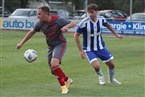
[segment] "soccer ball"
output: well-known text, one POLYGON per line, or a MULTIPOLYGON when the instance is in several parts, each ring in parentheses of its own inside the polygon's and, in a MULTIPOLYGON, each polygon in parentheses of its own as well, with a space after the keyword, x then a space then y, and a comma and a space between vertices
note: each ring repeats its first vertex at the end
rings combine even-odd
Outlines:
POLYGON ((24 52, 24 57, 26 60, 27 61, 31 63, 32 62, 36 60, 37 58, 37 52, 36 51, 32 49, 29 49, 24 52))

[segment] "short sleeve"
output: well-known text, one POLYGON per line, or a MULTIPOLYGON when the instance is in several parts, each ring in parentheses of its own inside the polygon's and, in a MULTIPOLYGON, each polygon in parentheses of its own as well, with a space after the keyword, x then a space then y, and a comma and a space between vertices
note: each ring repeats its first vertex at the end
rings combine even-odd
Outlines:
POLYGON ((84 19, 78 24, 78 26, 76 30, 77 33, 82 34, 83 32, 84 31, 85 31, 86 26, 86 22, 87 22, 89 18, 88 17, 84 19))
POLYGON ((77 33, 81 34, 82 32, 82 28, 78 27, 76 30, 77 33))
POLYGON ((68 21, 67 19, 59 17, 57 20, 58 24, 63 27, 64 26, 70 23, 72 21, 68 21))
POLYGON ((108 24, 107 20, 103 17, 102 18, 102 24, 103 26, 107 26, 108 24))
POLYGON ((35 32, 39 32, 41 29, 41 22, 39 21, 35 24, 34 29, 35 32))

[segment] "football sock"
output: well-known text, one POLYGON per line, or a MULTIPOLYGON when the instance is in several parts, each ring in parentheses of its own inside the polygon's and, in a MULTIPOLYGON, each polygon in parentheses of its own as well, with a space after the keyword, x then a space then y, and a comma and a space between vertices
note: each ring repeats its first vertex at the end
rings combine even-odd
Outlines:
POLYGON ((57 78, 61 86, 64 86, 65 85, 65 81, 68 80, 68 77, 67 77, 59 66, 54 67, 52 68, 55 75, 56 77, 57 75, 57 78))
POLYGON ((112 81, 114 77, 115 73, 115 70, 113 69, 108 69, 109 80, 112 81))
POLYGON ((65 84, 64 79, 63 79, 59 77, 57 77, 58 81, 61 86, 64 86, 65 84))
POLYGON ((100 68, 98 72, 97 70, 96 72, 99 76, 103 76, 102 70, 100 68))

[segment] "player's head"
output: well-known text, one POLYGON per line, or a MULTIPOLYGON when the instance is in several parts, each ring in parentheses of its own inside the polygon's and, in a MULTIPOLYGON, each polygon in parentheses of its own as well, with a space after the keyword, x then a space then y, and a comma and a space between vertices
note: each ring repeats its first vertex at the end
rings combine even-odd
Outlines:
POLYGON ((43 21, 44 20, 49 17, 47 16, 50 16, 50 8, 47 6, 42 6, 40 7, 39 7, 37 11, 38 17, 39 19, 43 21))
POLYGON ((90 3, 87 7, 87 11, 91 19, 93 19, 97 17, 98 7, 98 5, 93 3, 90 3))
POLYGON ((98 11, 98 5, 93 3, 90 3, 87 7, 87 12, 94 10, 94 11, 98 11))

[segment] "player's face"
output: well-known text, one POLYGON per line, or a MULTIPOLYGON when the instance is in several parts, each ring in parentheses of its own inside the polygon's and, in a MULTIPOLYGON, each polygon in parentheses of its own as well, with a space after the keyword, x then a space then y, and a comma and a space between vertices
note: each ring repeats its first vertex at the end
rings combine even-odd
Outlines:
POLYGON ((97 17, 97 13, 98 11, 93 10, 89 10, 88 13, 90 18, 93 20, 97 17))
POLYGON ((44 12, 42 9, 38 9, 37 12, 37 16, 41 21, 45 21, 47 19, 48 13, 44 12))

